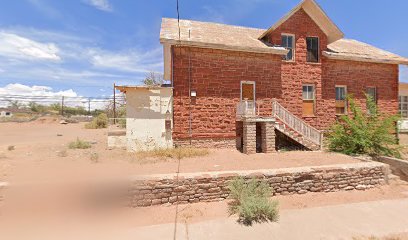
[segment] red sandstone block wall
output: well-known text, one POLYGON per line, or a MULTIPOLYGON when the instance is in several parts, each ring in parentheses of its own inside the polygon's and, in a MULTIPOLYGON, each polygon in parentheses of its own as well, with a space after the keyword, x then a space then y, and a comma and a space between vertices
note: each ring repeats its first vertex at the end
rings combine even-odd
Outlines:
POLYGON ((316 87, 316 108, 315 117, 304 118, 307 122, 320 129, 328 128, 336 119, 335 110, 335 85, 347 85, 348 94, 354 95, 358 104, 365 108, 365 91, 368 86, 377 87, 378 105, 381 111, 385 113, 396 114, 398 110, 398 66, 394 65, 330 60, 323 58, 321 64, 310 68, 284 63, 278 55, 258 54, 196 48, 176 47, 174 51, 174 120, 173 139, 189 139, 189 122, 191 110, 191 126, 193 138, 198 139, 210 138, 215 139, 235 138, 235 120, 236 106, 240 99, 240 81, 256 81, 256 100, 264 103, 260 105, 260 114, 266 116, 271 114, 271 101, 274 97, 297 116, 302 117, 302 83, 314 83, 316 87), (190 103, 189 92, 189 78, 191 82, 191 89, 197 91, 197 96, 190 103), (189 73, 189 63, 192 68, 189 73))
POLYGON ((368 86, 377 88, 378 105, 382 112, 394 114, 398 111, 398 65, 329 60, 321 55, 322 51, 327 50, 327 37, 315 23, 303 10, 299 11, 265 38, 274 44, 280 45, 282 33, 295 34, 295 62, 283 62, 280 55, 241 52, 187 47, 173 47, 174 121, 173 140, 184 140, 189 138, 190 120, 193 139, 234 139, 236 134, 235 130, 236 126, 235 120, 236 106, 240 99, 240 81, 256 81, 256 99, 259 104, 261 115, 271 115, 271 100, 276 97, 279 102, 297 116, 302 118, 302 84, 315 84, 316 104, 314 117, 304 117, 305 121, 320 129, 328 128, 336 119, 335 110, 335 85, 346 85, 349 94, 353 95, 358 103, 365 107, 365 91, 368 86), (306 40, 308 36, 319 37, 320 46, 320 61, 316 63, 306 63, 306 40), (197 92, 197 97, 189 99, 189 87, 197 92))
POLYGON ((175 47, 174 52, 174 120, 173 139, 185 139, 189 137, 189 128, 190 110, 191 116, 192 134, 194 138, 235 138, 235 120, 236 106, 240 100, 240 87, 241 81, 256 81, 256 101, 265 100, 262 111, 269 110, 269 116, 271 113, 271 99, 281 96, 280 56, 268 54, 243 53, 239 52, 205 49, 181 47, 175 47), (191 85, 191 89, 197 91, 197 96, 190 101, 189 94, 189 80, 191 85), (189 73, 189 65, 192 67, 189 73))

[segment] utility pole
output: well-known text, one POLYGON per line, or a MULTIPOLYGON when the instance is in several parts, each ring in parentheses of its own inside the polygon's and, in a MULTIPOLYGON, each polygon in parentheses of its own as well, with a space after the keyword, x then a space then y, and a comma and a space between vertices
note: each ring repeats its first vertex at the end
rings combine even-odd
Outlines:
POLYGON ((61 115, 64 116, 64 96, 62 96, 61 107, 61 115))
POLYGON ((92 99, 88 98, 88 115, 91 115, 90 104, 91 100, 92 99))
POLYGON ((116 85, 114 82, 113 89, 113 110, 114 124, 116 124, 116 92, 115 87, 116 89, 116 85))

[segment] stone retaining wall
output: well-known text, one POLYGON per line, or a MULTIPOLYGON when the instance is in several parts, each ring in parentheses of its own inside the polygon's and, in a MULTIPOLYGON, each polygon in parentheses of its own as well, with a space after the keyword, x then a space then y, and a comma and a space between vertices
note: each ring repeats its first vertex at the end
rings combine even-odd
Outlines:
POLYGON ((392 173, 398 176, 403 180, 408 181, 408 161, 406 160, 399 159, 390 157, 386 157, 385 156, 381 157, 378 157, 376 160, 386 164, 390 165, 390 170, 391 168, 392 173))
POLYGON ((239 171, 197 173, 184 173, 177 176, 176 174, 164 175, 153 175, 132 179, 132 185, 130 191, 130 206, 134 207, 139 206, 148 206, 155 205, 180 203, 178 204, 225 200, 229 195, 229 191, 227 187, 229 181, 239 176, 249 179, 255 178, 267 181, 271 187, 273 195, 302 194, 309 192, 330 192, 346 190, 363 190, 387 183, 388 179, 389 169, 387 165, 376 162, 364 162, 362 163, 333 165, 328 166, 293 168, 266 170, 239 171))

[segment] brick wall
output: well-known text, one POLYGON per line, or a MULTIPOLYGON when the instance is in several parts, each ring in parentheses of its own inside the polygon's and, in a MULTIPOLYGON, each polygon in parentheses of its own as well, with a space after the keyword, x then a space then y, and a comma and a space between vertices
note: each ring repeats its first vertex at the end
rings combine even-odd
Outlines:
POLYGON ((386 183, 388 178, 389 170, 388 166, 382 163, 370 162, 314 167, 293 168, 269 170, 237 171, 180 174, 178 179, 176 174, 164 175, 154 175, 136 180, 131 184, 132 188, 127 192, 131 193, 129 203, 132 207, 164 204, 205 202, 212 201, 222 201, 229 197, 228 182, 239 176, 243 177, 248 180, 253 178, 265 180, 271 188, 273 195, 302 194, 309 192, 328 192, 354 190, 363 190, 377 186, 386 183))
POLYGON ((174 121, 173 138, 176 142, 189 138, 189 128, 190 110, 191 116, 192 135, 194 139, 218 138, 235 140, 235 118, 236 106, 240 99, 240 87, 241 81, 256 81, 256 96, 257 100, 265 100, 269 102, 262 107, 270 113, 271 107, 270 99, 280 96, 281 92, 280 63, 281 65, 280 56, 268 54, 243 53, 239 52, 183 47, 175 47, 174 52, 174 121), (191 77, 191 89, 197 91, 197 96, 190 101, 189 94, 189 74, 191 77), (189 72, 189 64, 191 67, 191 72, 189 72))
POLYGON ((306 36, 319 36, 321 52, 327 49, 327 37, 307 14, 300 10, 267 37, 273 44, 281 44, 281 33, 288 33, 295 34, 296 43, 295 62, 283 62, 280 55, 251 53, 187 47, 173 47, 174 57, 173 69, 174 77, 174 121, 173 138, 175 142, 186 143, 190 135, 190 115, 191 117, 191 134, 193 139, 206 143, 205 146, 212 142, 218 143, 229 142, 223 146, 231 146, 236 137, 235 108, 240 99, 240 81, 256 81, 256 100, 262 102, 260 111, 261 115, 267 116, 271 114, 271 98, 277 98, 279 102, 297 116, 302 117, 302 84, 314 84, 316 89, 316 108, 314 117, 304 117, 304 120, 319 129, 324 129, 330 126, 336 119, 335 110, 335 85, 347 85, 348 93, 353 95, 360 104, 365 108, 365 98, 364 93, 367 86, 377 87, 378 104, 382 112, 396 114, 398 110, 398 65, 329 60, 320 54, 320 63, 306 63, 306 36), (197 97, 189 99, 189 84, 197 93, 197 97))

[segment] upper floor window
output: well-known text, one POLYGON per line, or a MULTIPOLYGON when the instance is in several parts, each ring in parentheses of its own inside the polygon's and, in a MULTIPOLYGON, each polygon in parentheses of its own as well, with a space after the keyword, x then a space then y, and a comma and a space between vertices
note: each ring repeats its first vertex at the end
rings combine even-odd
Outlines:
POLYGON ((289 50, 289 51, 287 55, 283 57, 283 60, 289 61, 293 61, 294 59, 294 58, 295 40, 294 35, 287 34, 283 34, 282 37, 282 47, 284 47, 289 50))
POLYGON ((307 46, 307 62, 319 62, 319 38, 317 37, 308 37, 306 38, 307 46))

